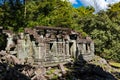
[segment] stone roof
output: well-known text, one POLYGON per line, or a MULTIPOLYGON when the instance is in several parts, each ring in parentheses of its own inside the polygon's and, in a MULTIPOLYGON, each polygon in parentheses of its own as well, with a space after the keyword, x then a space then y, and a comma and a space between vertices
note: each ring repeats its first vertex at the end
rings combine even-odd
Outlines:
POLYGON ((57 27, 52 27, 42 26, 38 26, 34 28, 37 29, 41 29, 45 30, 43 29, 55 30, 61 30, 66 31, 71 30, 69 28, 57 27))
POLYGON ((3 30, 3 33, 9 33, 10 35, 14 33, 10 30, 3 30))
POLYGON ((76 43, 89 43, 94 42, 92 40, 84 39, 80 39, 76 41, 78 42, 76 43))

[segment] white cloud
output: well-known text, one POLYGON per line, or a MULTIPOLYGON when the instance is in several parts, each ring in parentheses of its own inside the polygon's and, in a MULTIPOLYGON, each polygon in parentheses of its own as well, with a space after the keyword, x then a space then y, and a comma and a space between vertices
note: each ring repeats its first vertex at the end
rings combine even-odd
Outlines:
POLYGON ((100 11, 101 10, 105 10, 109 7, 106 5, 110 4, 113 4, 120 1, 120 0, 105 0, 107 1, 103 0, 79 0, 86 6, 93 6, 95 9, 95 13, 100 11))
POLYGON ((68 0, 73 4, 78 4, 77 0, 68 0))
POLYGON ((115 2, 120 2, 120 0, 106 0, 107 3, 112 4, 117 3, 115 2))
POLYGON ((93 6, 95 8, 95 12, 100 12, 98 11, 105 9, 103 10, 107 9, 107 2, 104 1, 106 0, 79 0, 86 6, 93 6))

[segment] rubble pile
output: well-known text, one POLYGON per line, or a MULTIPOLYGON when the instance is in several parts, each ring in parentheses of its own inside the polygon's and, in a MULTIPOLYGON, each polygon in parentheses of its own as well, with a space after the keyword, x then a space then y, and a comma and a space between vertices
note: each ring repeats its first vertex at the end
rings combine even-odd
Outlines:
MULTIPOLYGON (((68 64, 69 66, 69 71, 70 69, 69 73, 68 70, 66 73, 65 65, 64 67, 62 63, 61 62, 58 66, 58 69, 50 68, 51 67, 46 68, 44 67, 40 64, 36 66, 30 64, 25 61, 24 62, 19 59, 13 55, 10 54, 5 51, 1 51, 0 54, 0 80, 53 80, 51 79, 58 80, 69 80, 69 79, 73 80, 77 79, 76 80, 80 79, 81 80, 97 80, 95 79, 100 80, 118 80, 109 72, 109 68, 107 72, 106 66, 105 69, 96 64, 94 64, 98 62, 99 65, 99 62, 102 66, 102 64, 106 64, 108 65, 106 61, 102 59, 98 59, 98 56, 96 60, 96 57, 94 61, 89 63, 84 60, 85 59, 81 60, 82 56, 75 61, 74 63, 68 64)), ((109 65, 108 67, 110 67, 109 65)))
POLYGON ((26 64, 28 63, 22 62, 17 58, 13 55, 8 54, 4 51, 3 50, 0 54, 0 80, 46 80, 46 77, 45 79, 44 75, 46 71, 45 68, 41 66, 36 66, 38 67, 34 66, 34 67, 30 65, 26 64))

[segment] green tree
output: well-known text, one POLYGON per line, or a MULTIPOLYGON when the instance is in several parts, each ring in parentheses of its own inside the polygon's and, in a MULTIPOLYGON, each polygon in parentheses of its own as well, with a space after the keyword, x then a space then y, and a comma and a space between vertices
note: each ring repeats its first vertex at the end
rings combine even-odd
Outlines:
POLYGON ((49 0, 44 0, 46 1, 42 1, 41 3, 37 1, 36 3, 36 1, 32 1, 28 3, 27 2, 27 6, 26 9, 27 7, 27 12, 28 26, 32 26, 35 25, 33 26, 40 25, 53 26, 66 27, 70 27, 72 24, 73 7, 72 6, 69 2, 65 1, 57 0, 51 0, 53 1, 49 0))
POLYGON ((119 53, 120 49, 119 51, 120 46, 119 48, 120 44, 119 45, 120 41, 120 31, 119 33, 120 29, 120 28, 118 24, 115 23, 117 22, 112 21, 108 14, 106 12, 102 11, 97 14, 92 15, 94 16, 85 17, 80 20, 80 25, 83 30, 84 31, 90 35, 94 41, 95 43, 95 50, 97 54, 108 59, 112 59, 118 61, 120 60, 120 57, 118 56, 120 52, 119 53))
POLYGON ((24 11, 24 6, 20 0, 4 0, 4 4, 2 5, 1 6, 3 14, 2 17, 0 14, 2 21, 1 19, 1 24, 0 25, 4 26, 4 28, 9 29, 11 29, 15 31, 18 31, 20 27, 24 27, 25 26, 24 11))

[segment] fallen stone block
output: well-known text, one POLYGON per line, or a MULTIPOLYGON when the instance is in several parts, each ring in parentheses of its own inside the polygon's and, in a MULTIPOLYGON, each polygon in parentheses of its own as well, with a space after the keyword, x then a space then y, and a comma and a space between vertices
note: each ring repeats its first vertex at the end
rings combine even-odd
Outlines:
POLYGON ((64 67, 62 63, 61 64, 60 62, 59 67, 61 70, 63 75, 67 74, 66 73, 65 67, 64 67))

